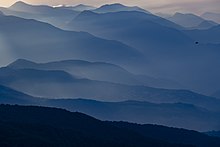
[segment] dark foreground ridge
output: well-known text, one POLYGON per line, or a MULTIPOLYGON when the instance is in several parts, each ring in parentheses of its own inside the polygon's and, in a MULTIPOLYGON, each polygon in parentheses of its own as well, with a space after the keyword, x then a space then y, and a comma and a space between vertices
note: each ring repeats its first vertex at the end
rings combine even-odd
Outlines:
POLYGON ((165 142, 145 137, 135 132, 124 129, 118 128, 114 126, 80 113, 73 113, 60 109, 42 107, 24 106, 20 106, 0 105, 0 130, 1 134, 0 138, 1 146, 63 146, 92 147, 104 146, 108 147, 109 146, 113 147, 118 146, 138 147, 151 146, 159 147, 168 146, 174 147, 178 145, 173 145, 165 142))
MULTIPOLYGON (((148 129, 145 133, 139 131, 136 127, 143 127, 143 131, 145 128, 145 126, 134 125, 136 124, 106 122, 100 121, 84 114, 75 112, 76 113, 71 112, 61 109, 41 107, 32 106, 4 105, 0 105, 0 146, 53 146, 64 147, 68 146, 87 147, 97 147, 101 146, 110 147, 120 147, 124 146, 129 147, 177 147, 194 146, 192 145, 186 145, 178 143, 175 144, 167 142, 173 137, 172 130, 176 130, 178 136, 182 134, 177 132, 182 130, 169 128, 165 127, 168 131, 167 135, 171 137, 168 139, 160 137, 160 135, 156 136, 147 136, 146 133, 155 134, 163 132, 164 127, 158 127, 152 126, 150 133, 148 129), (135 127, 126 127, 129 125, 133 126, 135 127), (171 133, 168 133, 170 131, 171 129, 171 133)), ((203 135, 201 133, 193 132, 191 138, 195 140, 208 143, 209 146, 216 147, 220 145, 220 139, 203 135)), ((203 146, 195 143, 197 142, 192 142, 196 146, 203 146)), ((192 131, 185 130, 185 133, 191 133, 192 131)))

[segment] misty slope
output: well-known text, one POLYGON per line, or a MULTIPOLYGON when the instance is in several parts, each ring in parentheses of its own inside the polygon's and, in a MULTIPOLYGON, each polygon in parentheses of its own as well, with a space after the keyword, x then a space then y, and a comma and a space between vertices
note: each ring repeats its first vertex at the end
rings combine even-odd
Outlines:
POLYGON ((34 20, 29 20, 11 16, 0 16, 0 26, 1 24, 0 32, 1 36, 0 38, 0 42, 3 42, 1 50, 2 50, 1 59, 1 64, 8 63, 18 58, 25 58, 30 60, 43 62, 47 61, 73 59, 80 59, 92 61, 100 61, 113 63, 126 64, 136 63, 140 60, 142 60, 142 55, 138 51, 119 42, 110 40, 106 40, 99 38, 93 36, 87 33, 80 32, 76 32, 64 31, 54 27, 48 24, 39 22, 34 20))
MULTIPOLYGON (((139 134, 134 131, 127 129, 120 128, 105 122, 100 121, 89 116, 79 113, 72 113, 64 110, 52 108, 38 107, 11 106, 7 105, 0 105, 0 127, 1 133, 0 138, 0 142, 2 146, 24 146, 24 144, 28 146, 37 146, 35 147, 44 146, 69 146, 88 147, 103 146, 112 147, 114 146, 119 147, 123 146, 134 147, 143 147, 148 145, 158 147, 171 146, 175 147, 180 146, 185 146, 187 145, 170 144, 165 141, 161 141, 158 139, 153 139, 139 134)), ((210 138, 210 144, 216 145, 211 140, 215 138, 210 138)))
POLYGON ((208 44, 202 43, 196 44, 197 38, 192 39, 182 31, 175 29, 171 26, 167 27, 162 22, 164 21, 160 17, 156 17, 152 15, 139 12, 120 12, 100 14, 85 11, 76 17, 68 26, 75 30, 83 30, 104 38, 115 39, 136 48, 146 56, 148 62, 144 65, 139 67, 146 67, 137 69, 135 71, 143 74, 144 73, 150 76, 159 77, 167 79, 171 79, 180 83, 187 87, 188 89, 205 94, 210 94, 217 90, 220 85, 219 74, 220 76, 220 70, 214 67, 220 67, 219 56, 219 44, 208 44), (203 72, 205 71, 213 71, 211 72, 203 72))
MULTIPOLYGON (((72 59, 80 59, 92 61, 103 61, 121 65, 130 71, 137 74, 145 74, 156 78, 169 79, 176 81, 191 90, 209 95, 216 91, 220 85, 218 68, 212 68, 219 66, 219 45, 202 45, 204 44, 195 45, 196 37, 193 41, 187 37, 181 32, 171 28, 179 28, 178 26, 171 22, 153 15, 139 12, 121 12, 101 14, 97 14, 86 11, 79 15, 78 17, 83 19, 79 21, 79 28, 88 25, 88 29, 82 29, 82 30, 91 32, 95 31, 95 35, 100 34, 107 38, 118 40, 136 47, 138 49, 145 54, 145 61, 141 60, 140 57, 135 49, 127 49, 130 48, 117 42, 99 40, 97 37, 95 41, 91 35, 91 38, 85 34, 83 39, 87 38, 87 41, 83 40, 79 37, 82 33, 75 34, 73 39, 71 33, 67 32, 62 35, 56 31, 41 30, 32 31, 35 29, 31 28, 30 29, 31 34, 29 34, 27 39, 27 30, 21 30, 27 27, 23 23, 22 28, 18 27, 20 31, 18 34, 17 31, 10 28, 9 29, 23 37, 18 39, 14 37, 14 33, 12 36, 8 37, 10 33, 6 32, 1 34, 0 41, 2 45, 3 54, 7 54, 0 58, 2 64, 8 63, 17 58, 25 58, 30 60, 43 62, 48 61, 72 59), (33 33, 34 35, 33 40, 37 40, 40 42, 26 42, 33 33), (38 56, 38 58, 32 54, 40 54, 45 56, 38 56), (33 50, 38 51, 31 54, 31 51, 25 51, 27 50, 33 50), (45 57, 50 52, 50 59, 45 57), (10 51, 16 48, 19 52, 10 51), (119 62, 116 60, 123 60, 123 63, 119 62), (111 42, 114 43, 110 45, 106 42, 111 42), (204 70, 209 71, 213 72, 203 72, 204 70), (65 50, 61 52, 61 48, 65 50), (119 47, 122 51, 118 51, 119 47), (44 37, 48 39, 43 40, 44 37), (22 56, 18 55, 16 54, 22 54, 22 56), (203 73, 198 75, 197 73, 203 73), (104 50, 107 52, 102 52, 104 50)), ((13 23, 20 22, 16 20, 12 23, 9 21, 4 23, 10 23, 14 29, 18 26, 13 23)))
POLYGON ((139 7, 135 6, 131 7, 123 5, 119 3, 114 3, 116 4, 110 4, 104 5, 92 11, 99 13, 104 13, 113 12, 128 11, 137 11, 146 13, 150 14, 148 13, 151 13, 139 7))
POLYGON ((186 28, 193 29, 191 28, 198 29, 207 29, 212 27, 216 25, 217 25, 217 23, 210 21, 204 19, 200 17, 193 14, 189 14, 175 13, 173 16, 168 18, 168 20, 169 20, 186 28))
POLYGON ((63 98, 88 98, 96 100, 109 101, 137 100, 143 101, 147 101, 155 103, 179 103, 177 102, 192 104, 211 110, 215 111, 219 111, 220 100, 210 97, 194 93, 190 91, 184 90, 171 90, 154 88, 143 86, 130 86, 126 85, 107 82, 103 82, 84 79, 78 79, 65 72, 61 71, 50 71, 30 69, 22 69, 0 68, 0 84, 4 85, 31 95, 39 97, 56 98, 62 97, 63 98))
POLYGON ((44 5, 33 5, 27 4, 23 2, 19 1, 20 2, 17 2, 10 7, 8 8, 0 8, 0 10, 4 12, 7 15, 12 15, 24 18, 40 20, 39 21, 47 22, 54 25, 58 27, 62 27, 77 15, 80 12, 76 11, 67 9, 63 9, 58 7, 56 8, 44 5))
MULTIPOLYGON (((140 12, 119 12, 102 14, 98 14, 87 11, 80 14, 74 21, 74 26, 70 25, 70 27, 75 27, 76 30, 83 30, 109 39, 118 40, 135 47, 145 54, 145 60, 137 61, 137 59, 142 58, 138 55, 137 51, 121 45, 116 45, 116 42, 99 40, 98 42, 89 38, 88 34, 83 36, 89 40, 82 42, 79 36, 83 33, 74 34, 76 37, 73 42, 71 35, 64 35, 65 37, 59 33, 54 33, 58 31, 52 31, 45 30, 39 35, 40 31, 35 32, 31 27, 29 31, 37 36, 32 38, 35 40, 40 40, 40 43, 27 42, 27 41, 31 35, 29 34, 26 38, 27 32, 21 29, 28 28, 24 24, 22 28, 18 27, 20 31, 18 36, 24 36, 22 41, 12 36, 16 43, 8 38, 9 32, 1 33, 0 40, 2 48, 2 52, 0 60, 1 64, 6 64, 18 58, 25 58, 30 60, 43 62, 48 61, 72 59, 77 59, 93 61, 102 61, 122 65, 128 70, 137 74, 145 74, 153 77, 172 80, 182 84, 189 89, 203 94, 210 95, 219 89, 220 83, 219 77, 220 71, 217 67, 220 66, 219 59, 219 44, 203 44, 200 40, 208 40, 212 43, 216 43, 218 34, 218 29, 214 30, 214 35, 207 35, 208 37, 203 37, 206 33, 198 33, 199 35, 193 33, 187 34, 191 37, 186 36, 184 33, 173 28, 181 29, 181 27, 169 21, 153 15, 140 12), (24 51, 26 50, 39 50, 31 55, 31 51, 24 51), (50 59, 45 60, 46 56, 50 51, 50 59), (33 57, 33 54, 39 55, 41 53, 43 56, 33 57), (115 58, 119 60, 123 60, 123 64, 118 62, 115 58), (66 50, 62 52, 57 50, 63 48, 66 50), (19 52, 10 51, 16 48, 19 52), (112 52, 117 52, 113 55, 108 57, 112 52), (110 45, 106 42, 111 42, 114 43, 110 45), (123 49, 121 53, 118 48, 123 49), (126 50, 133 50, 130 53, 126 50), (48 38, 43 40, 38 38, 48 38), (194 43, 199 40, 199 44, 194 43), (74 49, 68 50, 74 46, 74 49), (22 56, 18 56, 17 54, 22 54, 22 56), (108 51, 103 53, 102 50, 108 51), (95 53, 99 52, 100 56, 95 53), (203 72, 205 71, 212 71, 210 72, 203 72), (21 46, 20 42, 23 42, 21 46), (106 56, 108 59, 104 59, 106 56)), ((22 3, 22 5, 30 7, 30 9, 37 9, 41 10, 41 6, 32 6, 22 3)), ((18 26, 14 24, 20 21, 16 20, 12 22, 4 22, 11 24, 14 29, 18 26)), ((55 9, 57 12, 59 8, 48 8, 43 6, 42 12, 47 11, 43 9, 55 9)), ((17 31, 10 28, 9 30, 17 31)))
POLYGON ((148 60, 147 68, 151 69, 143 69, 149 72, 159 64, 152 67, 151 62, 163 64, 159 60, 165 59, 169 59, 178 58, 178 56, 182 56, 186 55, 186 51, 182 51, 188 49, 189 44, 195 44, 191 39, 181 32, 172 28, 179 28, 177 25, 169 21, 151 14, 144 13, 135 11, 125 12, 120 12, 108 13, 100 14, 89 11, 84 11, 77 16, 73 21, 68 24, 69 29, 85 31, 101 37, 120 41, 128 45, 136 48, 146 56, 148 60))
POLYGON ((19 92, 7 87, 0 85, 0 103, 3 104, 23 104, 21 105, 28 104, 34 104, 35 100, 36 99, 32 97, 23 93, 19 92))
POLYGON ((79 99, 59 99, 55 100, 54 99, 50 100, 46 100, 39 104, 45 106, 49 106, 67 109, 68 110, 74 112, 74 111, 81 112, 102 120, 121 121, 125 121, 144 124, 156 124, 169 126, 174 127, 183 128, 201 131, 218 130, 220 127, 219 125, 220 121, 220 113, 215 113, 199 107, 193 105, 180 103, 176 103, 170 104, 166 103, 162 104, 157 104, 145 102, 135 101, 113 102, 103 102, 91 100, 79 99))
POLYGON ((202 13, 201 17, 205 18, 205 19, 214 21, 220 23, 220 14, 218 13, 207 12, 203 14, 202 13))
POLYGON ((27 60, 19 59, 9 65, 8 66, 8 67, 16 69, 23 69, 27 68, 31 69, 48 70, 62 70, 67 72, 78 78, 84 78, 93 80, 104 81, 123 84, 136 85, 143 85, 152 87, 163 88, 172 88, 175 89, 184 87, 182 86, 176 82, 170 80, 164 79, 155 78, 147 76, 141 75, 135 75, 129 72, 123 68, 119 66, 112 64, 101 62, 91 62, 80 60, 67 60, 54 62, 44 63, 35 63, 27 60))
POLYGON ((31 69, 48 70, 62 70, 67 72, 76 77, 80 78, 84 78, 93 80, 106 81, 118 83, 131 84, 138 84, 142 83, 138 81, 133 74, 130 73, 121 67, 116 65, 102 62, 91 62, 80 60, 67 60, 54 62, 44 63, 36 63, 29 61, 20 59, 8 65, 8 67, 16 69, 23 69, 27 68, 31 69))
POLYGON ((104 102, 91 100, 81 99, 55 99, 35 98, 14 90, 0 85, 0 104, 10 104, 33 105, 44 106, 51 107, 62 108, 72 112, 81 112, 92 116, 102 120, 119 121, 126 121, 145 124, 147 123, 164 125, 174 127, 178 127, 196 130, 201 131, 218 130, 220 126, 219 125, 220 118, 219 113, 215 113, 199 107, 193 105, 180 103, 176 103, 170 104, 166 103, 162 104, 156 104, 147 102, 135 101, 111 102, 104 102))
POLYGON ((155 42, 159 43, 158 42, 158 38, 160 40, 161 46, 168 47, 165 44, 173 45, 188 42, 191 40, 180 32, 172 28, 178 27, 177 25, 169 21, 151 14, 148 14, 140 12, 133 11, 129 12, 119 12, 100 14, 94 13, 90 11, 85 11, 80 14, 71 22, 70 22, 68 26, 70 29, 86 31, 92 33, 101 37, 118 40, 128 44, 135 47, 144 52, 150 52, 150 48, 155 47, 155 42), (171 39, 174 35, 176 38, 175 42, 171 41, 171 39), (168 36, 168 33, 171 38, 165 37, 163 36, 168 36), (159 31, 161 35, 156 35, 159 31))

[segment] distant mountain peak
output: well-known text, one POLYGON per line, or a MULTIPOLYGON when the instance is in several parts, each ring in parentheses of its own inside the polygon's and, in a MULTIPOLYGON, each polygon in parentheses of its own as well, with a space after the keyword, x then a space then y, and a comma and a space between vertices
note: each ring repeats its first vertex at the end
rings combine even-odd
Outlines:
POLYGON ((12 67, 22 65, 35 65, 36 63, 30 61, 25 59, 17 59, 17 60, 7 66, 12 67))
POLYGON ((30 61, 25 59, 18 59, 14 62, 29 62, 34 63, 30 61))
POLYGON ((87 17, 94 16, 98 15, 98 14, 94 12, 89 10, 86 10, 82 12, 78 15, 77 19, 80 15, 80 17, 87 17))
POLYGON ((179 13, 181 12, 177 12, 172 16, 181 16, 185 14, 179 13))
POLYGON ((147 11, 146 10, 136 6, 126 6, 120 3, 114 3, 112 4, 106 4, 96 9, 95 12, 99 12, 104 13, 110 12, 125 11, 138 11, 147 13, 151 13, 147 11))
POLYGON ((88 5, 80 4, 74 6, 70 5, 61 5, 53 6, 53 8, 61 8, 70 10, 79 11, 81 12, 87 10, 92 10, 96 9, 96 7, 88 5))
POLYGON ((30 5, 22 1, 18 1, 16 2, 12 5, 9 7, 11 8, 19 6, 28 6, 30 5))
POLYGON ((86 7, 95 8, 95 7, 88 5, 83 4, 79 4, 75 6, 72 6, 76 8, 77 7, 86 7))
POLYGON ((15 3, 9 7, 9 9, 17 11, 26 12, 32 12, 30 13, 34 12, 41 13, 46 10, 48 9, 52 9, 53 7, 46 5, 34 5, 26 3, 22 1, 19 1, 15 3))
POLYGON ((168 18, 169 20, 184 27, 191 29, 208 29, 217 25, 218 24, 213 21, 208 20, 204 19, 201 17, 191 13, 182 13, 176 12, 174 15, 168 18))
POLYGON ((101 10, 99 11, 106 9, 119 9, 126 8, 126 6, 119 3, 116 3, 112 4, 106 4, 98 8, 97 11, 98 11, 101 10))
POLYGON ((205 21, 204 19, 194 14, 190 13, 183 13, 177 12, 172 16, 168 18, 168 19, 173 22, 187 28, 195 27, 197 26, 204 21, 205 21))
POLYGON ((23 5, 28 4, 22 1, 18 1, 13 4, 25 4, 23 5))
POLYGON ((101 6, 104 7, 108 6, 115 7, 126 7, 126 6, 119 3, 114 3, 112 4, 108 4, 101 6))

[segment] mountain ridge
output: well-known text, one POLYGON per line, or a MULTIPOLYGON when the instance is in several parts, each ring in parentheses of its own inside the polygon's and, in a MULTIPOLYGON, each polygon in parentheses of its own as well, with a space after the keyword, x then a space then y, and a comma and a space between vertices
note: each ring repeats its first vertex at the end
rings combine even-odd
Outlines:
POLYGON ((104 81, 123 84, 134 85, 143 85, 151 87, 175 89, 180 89, 184 86, 176 82, 171 80, 165 79, 156 78, 144 75, 137 75, 130 72, 124 68, 123 67, 105 62, 90 62, 83 60, 65 60, 46 63, 35 63, 27 60, 21 59, 19 59, 8 65, 8 67, 17 69, 30 68, 38 69, 43 70, 63 70, 77 77, 85 78, 93 80, 104 81))
POLYGON ((190 13, 185 13, 185 14, 177 12, 178 13, 176 13, 172 16, 167 19, 186 28, 193 29, 191 28, 198 29, 207 29, 217 25, 219 25, 213 21, 207 20, 204 19, 194 14, 190 13), (199 27, 202 23, 206 23, 208 25, 205 28, 199 27))
POLYGON ((218 99, 195 93, 191 91, 185 90, 177 90, 147 87, 148 86, 137 86, 121 84, 99 81, 84 79, 75 78, 69 74, 65 72, 61 72, 51 71, 28 69, 14 69, 5 67, 0 70, 0 83, 5 86, 8 86, 16 90, 38 97, 57 98, 57 97, 68 98, 90 98, 96 100, 115 102, 120 101, 129 100, 133 100, 146 101, 156 103, 178 103, 178 102, 194 104, 201 107, 206 108, 212 111, 219 111, 219 107, 220 100, 218 99), (30 83, 32 83, 33 87, 30 87, 30 83), (84 91, 88 91, 85 93, 84 91), (108 89, 108 91, 105 90, 108 89))
POLYGON ((55 97, 51 99, 40 97, 33 97, 23 93, 21 93, 10 88, 4 86, 0 86, 0 104, 12 104, 29 105, 40 106, 53 107, 65 109, 72 112, 81 112, 92 116, 102 120, 121 121, 125 121, 134 122, 142 124, 157 124, 175 127, 179 127, 202 131, 217 130, 219 129, 219 112, 214 112, 204 108, 192 103, 171 102, 155 103, 144 101, 131 100, 127 101, 109 102, 103 99, 102 101, 97 101, 90 99, 72 99, 69 98, 63 99, 60 97, 55 97))
POLYGON ((69 59, 73 58, 78 59, 83 59, 93 61, 102 61, 106 62, 109 61, 116 62, 120 60, 124 60, 124 63, 128 64, 128 60, 132 61, 133 60, 137 61, 143 59, 142 55, 135 49, 117 41, 110 40, 106 40, 101 38, 96 37, 88 33, 82 32, 65 31, 57 28, 49 24, 36 21, 32 19, 24 19, 16 17, 10 16, 3 16, 0 20, 1 27, 0 31, 4 37, 6 41, 4 41, 9 49, 4 51, 6 52, 3 58, 4 59, 12 53, 14 58, 25 58, 37 61, 52 61, 60 59, 69 59), (25 41, 31 37, 34 41, 25 41), (48 53, 51 56, 47 56, 48 53), (9 50, 11 51, 9 54, 9 50), (126 58, 126 62, 124 59, 126 58))
POLYGON ((172 147, 182 147, 191 146, 206 147, 207 145, 211 145, 215 147, 219 146, 220 143, 218 138, 210 137, 204 134, 198 132, 181 129, 170 128, 161 126, 151 125, 140 125, 128 123, 120 122, 104 122, 93 118, 84 114, 75 112, 74 113, 61 109, 41 107, 31 106, 20 106, 0 105, 0 127, 1 131, 6 135, 4 137, 0 136, 1 140, 4 139, 4 143, 14 144, 15 143, 22 143, 23 140, 28 144, 38 142, 42 144, 59 146, 74 145, 73 143, 74 141, 76 146, 81 146, 80 143, 85 142, 83 146, 97 146, 107 144, 107 146, 120 146, 124 145, 130 147, 140 147, 144 146, 149 145, 157 147, 167 146, 172 147), (18 136, 22 136, 24 139, 20 142, 13 142, 18 136), (26 133, 21 133, 19 127, 22 128, 22 132, 31 132, 31 135, 27 136, 26 133), (14 139, 12 139, 8 130, 9 127, 10 132, 14 134, 14 139), (39 135, 39 131, 36 131, 41 128, 42 133, 40 133, 42 137, 35 137, 39 135), (57 137, 57 133, 54 132, 62 133, 62 137, 57 137), (42 138, 45 138, 43 143, 42 138), (11 143, 8 139, 12 140, 11 143), (120 142, 116 141, 120 139, 120 142), (169 132, 169 134, 165 133, 169 132), (49 141, 54 140, 51 142, 49 141))
POLYGON ((95 11, 93 12, 103 13, 112 12, 127 11, 136 11, 143 12, 149 14, 150 14, 150 12, 146 10, 136 6, 126 6, 122 4, 118 3, 112 3, 114 4, 109 4, 103 5, 100 7, 92 11, 95 11))

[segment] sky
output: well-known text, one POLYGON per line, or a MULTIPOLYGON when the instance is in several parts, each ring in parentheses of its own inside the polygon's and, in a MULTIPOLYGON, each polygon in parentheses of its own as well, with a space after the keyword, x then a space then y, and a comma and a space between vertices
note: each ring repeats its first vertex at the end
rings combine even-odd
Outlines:
MULTIPOLYGON (((63 4, 70 5, 74 5, 81 4, 81 3, 95 6, 99 6, 105 4, 116 3, 120 3, 131 6, 136 5, 148 10, 152 12, 159 12, 168 13, 172 14, 178 11, 179 12, 192 12, 197 14, 201 14, 205 12, 216 12, 220 13, 220 0, 22 0, 25 2, 32 4, 36 4, 57 5, 63 4)), ((0 6, 2 6, 6 7, 11 5, 17 1, 15 0, 0 0, 0 6)))

